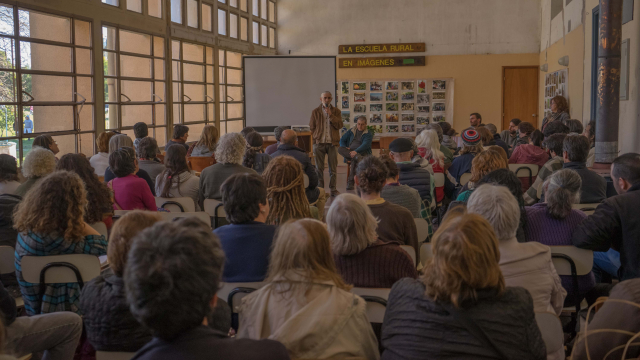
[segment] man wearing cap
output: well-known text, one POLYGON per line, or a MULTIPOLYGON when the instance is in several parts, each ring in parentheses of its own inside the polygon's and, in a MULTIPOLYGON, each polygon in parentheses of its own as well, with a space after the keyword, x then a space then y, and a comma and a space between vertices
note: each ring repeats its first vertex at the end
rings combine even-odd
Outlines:
POLYGON ((451 166, 448 170, 449 173, 459 184, 462 174, 471 172, 472 161, 477 154, 483 150, 480 133, 473 129, 466 129, 461 135, 463 143, 463 147, 460 151, 460 156, 454 159, 451 166))
POLYGON ((350 162, 351 169, 347 183, 347 190, 353 190, 354 186, 355 166, 357 161, 353 161, 354 159, 358 160, 360 156, 364 156, 372 154, 371 146, 373 138, 373 130, 367 130, 367 120, 365 116, 361 116, 357 118, 356 127, 350 129, 344 133, 340 140, 340 146, 338 150, 339 154, 344 157, 345 162, 350 162))
POLYGON ((328 155, 328 161, 329 167, 331 196, 336 196, 340 194, 336 188, 337 178, 337 148, 340 138, 339 131, 343 126, 341 111, 331 104, 332 98, 332 92, 326 91, 321 94, 321 105, 317 108, 313 110, 309 124, 314 142, 313 148, 315 156, 315 163, 319 179, 319 187, 324 189, 324 167, 325 155, 328 155))
POLYGON ((418 191, 421 198, 427 207, 431 204, 431 173, 426 169, 421 167, 419 163, 413 163, 411 160, 413 156, 413 143, 410 139, 404 138, 397 138, 390 143, 389 148, 391 157, 397 164, 399 171, 399 184, 406 185, 418 191))

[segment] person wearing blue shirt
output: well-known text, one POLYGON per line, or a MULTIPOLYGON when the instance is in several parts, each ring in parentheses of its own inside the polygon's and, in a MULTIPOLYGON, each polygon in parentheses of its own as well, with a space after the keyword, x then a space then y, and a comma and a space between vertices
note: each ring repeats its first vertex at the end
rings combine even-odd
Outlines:
POLYGON ((341 137, 338 153, 345 158, 345 162, 350 162, 351 169, 347 183, 347 190, 353 190, 354 186, 355 166, 357 162, 352 160, 357 160, 357 155, 364 156, 372 154, 371 146, 373 138, 373 130, 367 130, 367 120, 365 116, 361 116, 357 118, 356 127, 349 130, 341 137))
POLYGON ((24 124, 24 133, 33 133, 33 123, 29 116, 28 115, 25 117, 24 124))
POLYGON ((223 271, 223 282, 260 282, 265 279, 267 272, 271 247, 276 230, 275 226, 265 224, 269 211, 269 205, 266 185, 262 177, 256 174, 237 174, 228 178, 222 185, 220 189, 226 217, 230 224, 218 228, 213 232, 219 237, 226 258, 223 271))

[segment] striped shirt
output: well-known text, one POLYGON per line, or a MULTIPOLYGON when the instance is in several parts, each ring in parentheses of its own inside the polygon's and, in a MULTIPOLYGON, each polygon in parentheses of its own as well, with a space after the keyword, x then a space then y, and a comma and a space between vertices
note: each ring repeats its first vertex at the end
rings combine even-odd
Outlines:
POLYGON ((542 188, 544 181, 554 172, 563 168, 564 161, 562 157, 556 156, 546 162, 540 169, 536 178, 534 182, 531 186, 523 196, 526 205, 530 206, 538 202, 541 198, 543 189, 542 188))

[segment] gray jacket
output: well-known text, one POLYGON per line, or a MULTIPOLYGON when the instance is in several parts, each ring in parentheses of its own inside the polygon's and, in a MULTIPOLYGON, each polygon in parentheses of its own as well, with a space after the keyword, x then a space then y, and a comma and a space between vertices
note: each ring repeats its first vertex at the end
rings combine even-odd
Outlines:
POLYGON ((165 166, 157 161, 151 160, 139 160, 139 168, 147 172, 152 181, 155 189, 156 185, 156 179, 159 174, 165 170, 165 166))
POLYGON ((200 192, 198 202, 201 208, 203 208, 203 203, 205 199, 210 199, 221 200, 222 198, 220 190, 221 185, 226 179, 235 174, 240 174, 244 173, 257 174, 255 170, 247 168, 239 164, 230 164, 218 163, 204 169, 201 173, 199 185, 200 192))
MULTIPOLYGON (((176 179, 172 178, 171 188, 169 190, 169 194, 171 198, 188 197, 192 198, 195 204, 195 211, 202 211, 198 203, 199 197, 199 178, 191 171, 186 171, 179 174, 177 178, 179 179, 179 187, 176 179)), ((160 174, 155 178, 156 183, 155 188, 156 196, 160 197, 166 180, 162 178, 162 174, 160 174)))

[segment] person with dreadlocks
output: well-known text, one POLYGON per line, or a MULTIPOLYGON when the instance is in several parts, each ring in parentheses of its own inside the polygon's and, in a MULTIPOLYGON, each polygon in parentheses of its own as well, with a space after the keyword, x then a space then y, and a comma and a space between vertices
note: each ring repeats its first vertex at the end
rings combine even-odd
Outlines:
POLYGON ((252 132, 247 134, 245 139, 247 143, 247 148, 244 154, 242 165, 248 168, 254 169, 258 174, 262 174, 271 159, 271 156, 265 153, 262 147, 263 143, 262 135, 256 132, 252 132))
POLYGON ((198 202, 200 191, 199 184, 200 180, 188 166, 186 159, 187 150, 182 146, 178 144, 174 144, 169 147, 165 155, 164 163, 166 169, 155 178, 156 186, 155 192, 161 197, 166 198, 189 197, 193 199, 196 211, 201 211, 198 202))
POLYGON ((290 219, 311 218, 319 219, 318 208, 309 205, 305 192, 302 167, 298 161, 292 157, 288 156, 280 156, 272 159, 263 174, 267 187, 267 198, 271 200, 270 207, 270 212, 267 218, 266 224, 279 225, 290 219))

